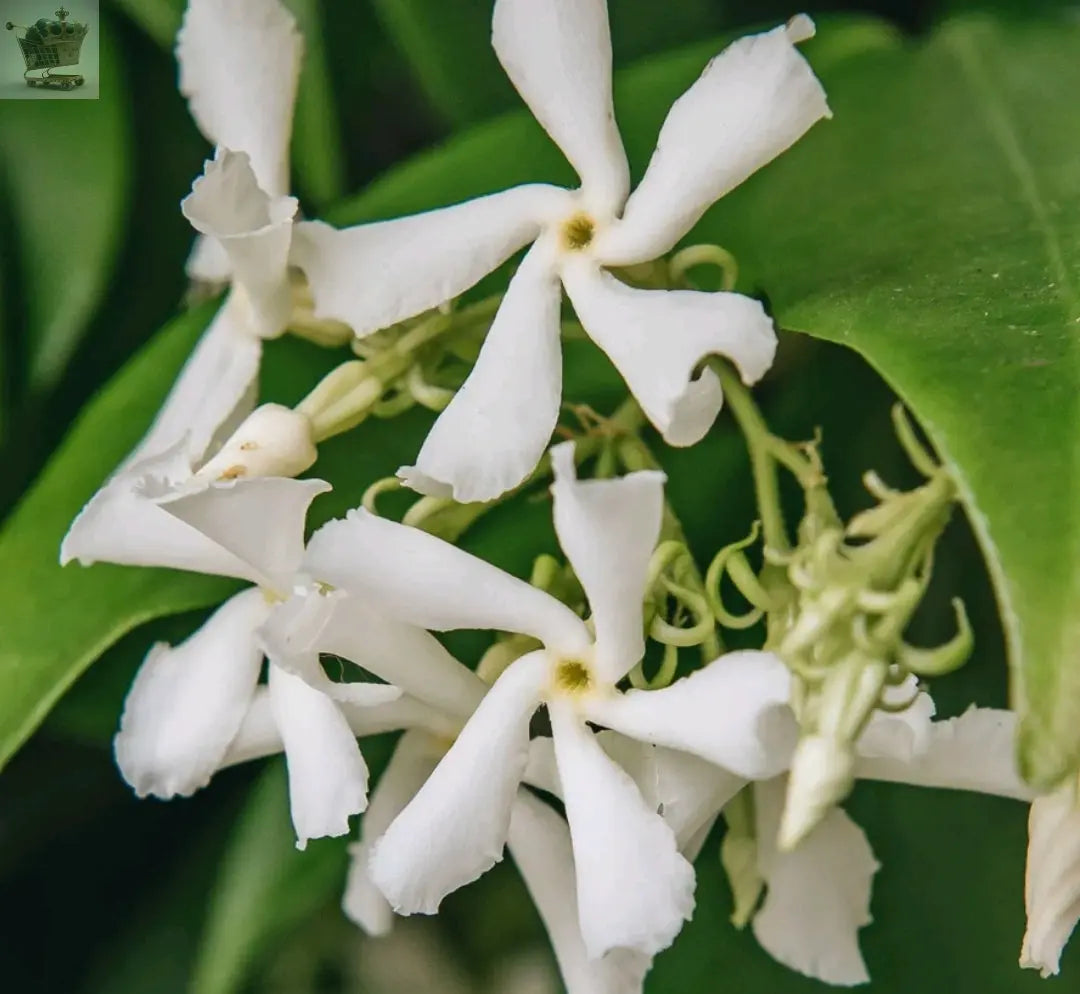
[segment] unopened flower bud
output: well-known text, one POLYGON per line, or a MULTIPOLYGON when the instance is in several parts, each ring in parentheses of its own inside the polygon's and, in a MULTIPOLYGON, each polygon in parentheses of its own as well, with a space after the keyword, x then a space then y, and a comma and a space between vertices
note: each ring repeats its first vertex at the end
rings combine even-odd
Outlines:
POLYGON ((294 477, 306 470, 317 460, 317 450, 312 440, 311 422, 305 415, 279 404, 264 404, 249 415, 218 452, 195 474, 197 478, 219 480, 272 476, 294 477))
POLYGON ((810 735, 802 739, 796 748, 790 770, 786 801, 780 825, 778 844, 782 851, 791 851, 815 828, 830 808, 849 793, 854 783, 855 758, 851 746, 835 738, 816 735, 810 735))

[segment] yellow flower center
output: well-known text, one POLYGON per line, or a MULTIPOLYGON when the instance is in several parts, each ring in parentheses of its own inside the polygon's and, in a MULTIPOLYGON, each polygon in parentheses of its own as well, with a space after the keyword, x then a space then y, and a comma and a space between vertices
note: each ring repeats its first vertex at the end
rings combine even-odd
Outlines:
POLYGON ((572 215, 562 226, 562 237, 565 247, 572 251, 582 250, 590 244, 595 234, 595 223, 590 216, 581 212, 572 215))
POLYGON ((593 684, 589 668, 582 662, 578 660, 568 659, 560 662, 556 669, 554 683, 557 689, 563 692, 573 694, 583 693, 589 690, 593 684))

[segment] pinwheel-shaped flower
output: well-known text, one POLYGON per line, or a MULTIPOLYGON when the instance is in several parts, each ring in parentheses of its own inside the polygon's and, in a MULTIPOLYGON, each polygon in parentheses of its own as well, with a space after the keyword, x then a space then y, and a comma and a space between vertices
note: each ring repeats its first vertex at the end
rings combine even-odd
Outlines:
POLYGON ((561 397, 560 280, 589 336, 610 356, 648 417, 672 445, 691 445, 707 431, 723 402, 719 381, 708 369, 694 378, 699 362, 714 352, 732 359, 746 382, 755 382, 771 364, 776 344, 772 324, 758 303, 738 294, 633 289, 615 278, 609 268, 650 261, 670 250, 711 204, 796 141, 810 126, 829 113, 822 87, 793 44, 813 34, 813 23, 803 15, 777 30, 738 41, 711 62, 694 85, 672 106, 645 176, 629 198, 629 171, 612 105, 611 50, 605 0, 496 0, 493 25, 493 46, 511 81, 582 178, 578 191, 531 184, 416 216, 337 231, 321 222, 301 223, 295 233, 294 260, 308 275, 318 315, 343 320, 360 336, 420 312, 463 292, 529 242, 535 242, 515 274, 469 379, 435 424, 414 465, 400 471, 405 483, 425 493, 450 494, 461 501, 488 500, 521 482, 534 467, 553 433, 561 397))
POLYGON ((190 0, 177 41, 180 89, 202 134, 218 148, 184 205, 184 213, 201 233, 187 266, 194 279, 232 283, 229 296, 186 363, 155 422, 125 465, 162 452, 186 436, 191 458, 203 456, 221 425, 250 411, 263 340, 280 335, 286 328, 291 308, 287 262, 297 201, 288 195, 290 133, 303 44, 294 19, 277 0, 190 0))
POLYGON ((643 471, 617 480, 576 482, 572 444, 553 448, 555 521, 559 539, 590 601, 592 628, 549 595, 432 536, 361 511, 323 529, 311 542, 304 562, 311 573, 352 595, 376 602, 403 621, 430 629, 489 628, 532 635, 544 646, 516 660, 494 683, 436 770, 374 848, 371 875, 397 911, 433 913, 446 894, 479 876, 501 858, 514 799, 527 762, 530 718, 540 705, 547 705, 575 856, 581 931, 590 958, 624 946, 650 955, 669 944, 693 908, 693 874, 664 821, 645 804, 630 778, 602 751, 586 722, 602 724, 637 738, 691 751, 748 777, 770 776, 787 765, 794 742, 794 726, 785 704, 790 684, 787 669, 769 653, 734 653, 664 690, 620 692, 615 686, 643 655, 643 603, 648 565, 661 527, 663 474, 643 471))

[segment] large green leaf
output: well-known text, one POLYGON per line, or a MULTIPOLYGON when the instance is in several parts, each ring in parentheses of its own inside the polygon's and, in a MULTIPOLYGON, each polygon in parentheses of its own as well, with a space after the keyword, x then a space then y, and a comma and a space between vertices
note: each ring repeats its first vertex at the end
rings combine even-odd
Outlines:
MULTIPOLYGON (((954 471, 994 578, 1014 673, 1014 701, 1024 715, 1021 749, 1026 772, 1035 782, 1052 783, 1080 759, 1080 667, 1074 663, 1080 604, 1080 520, 1073 492, 1077 477, 1080 296, 1080 132, 1071 127, 1074 94, 1080 90, 1080 26, 1070 19, 1008 28, 968 19, 948 23, 926 44, 905 47, 873 24, 824 23, 809 53, 829 89, 835 117, 713 209, 691 237, 718 240, 734 250, 785 326, 846 344, 864 354, 910 406, 954 471)), ((517 113, 480 128, 386 177, 336 214, 344 222, 426 207, 528 180, 565 180, 568 168, 531 118, 517 113)), ((667 106, 690 83, 718 42, 655 60, 618 78, 616 108, 632 161, 640 174, 667 106)))
POLYGON ((146 428, 163 395, 207 320, 206 307, 174 322, 103 390, 84 412, 51 463, 0 532, 0 600, 5 605, 0 620, 0 765, 8 759, 80 672, 121 635, 148 618, 207 604, 229 588, 219 580, 170 572, 97 565, 86 570, 74 563, 63 569, 58 564, 59 543, 74 516, 146 428))
POLYGON ((62 373, 105 290, 125 230, 127 190, 130 184, 128 106, 118 54, 106 21, 100 40, 100 97, 96 100, 5 100, 0 105, 0 188, 9 203, 14 231, 4 239, 17 254, 26 317, 22 332, 31 389, 49 388, 62 373))

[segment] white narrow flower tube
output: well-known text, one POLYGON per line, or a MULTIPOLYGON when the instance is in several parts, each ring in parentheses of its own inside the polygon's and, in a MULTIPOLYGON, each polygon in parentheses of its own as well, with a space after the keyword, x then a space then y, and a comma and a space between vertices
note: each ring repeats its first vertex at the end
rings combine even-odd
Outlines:
POLYGON ((781 852, 776 843, 786 787, 784 777, 754 785, 758 868, 768 887, 763 904, 753 919, 753 931, 760 944, 775 959, 794 970, 832 985, 853 986, 871 980, 858 945, 858 930, 871 922, 870 906, 872 878, 880 867, 862 830, 839 808, 833 807, 793 851, 781 852))
POLYGON ((348 834, 349 817, 364 811, 367 801, 368 771, 352 730, 334 701, 299 678, 271 664, 269 671, 269 695, 273 715, 282 737, 288 770, 290 807, 298 849, 304 849, 310 839, 348 834))
POLYGON ((188 0, 176 45, 180 91, 188 100, 190 112, 203 135, 212 143, 247 152, 260 186, 273 197, 288 193, 288 153, 294 107, 304 43, 292 14, 277 0, 188 0))
POLYGON ((1059 974, 1061 953, 1080 919, 1080 808, 1075 780, 1053 793, 1033 800, 1029 815, 1029 839, 1025 887, 1025 905, 1027 921, 1020 957, 1020 966, 1038 970, 1043 978, 1059 974))
POLYGON ((674 833, 659 814, 647 806, 633 780, 602 750, 593 733, 566 704, 550 702, 549 706, 555 751, 577 869, 577 894, 581 932, 589 959, 596 959, 613 949, 630 948, 650 956, 669 946, 694 909, 694 876, 692 867, 679 853, 674 833))
POLYGON ((813 21, 800 14, 784 26, 734 42, 708 64, 697 81, 673 105, 660 132, 655 153, 642 180, 627 202, 621 224, 611 227, 596 248, 605 265, 626 265, 652 260, 671 250, 711 205, 796 142, 818 121, 831 116, 822 86, 794 45, 814 35, 813 21))
POLYGON ((552 487, 554 524, 559 541, 586 593, 595 630, 594 668, 604 680, 614 684, 634 666, 644 654, 642 606, 647 580, 648 566, 660 533, 663 505, 664 473, 653 471, 636 472, 617 479, 577 481, 573 443, 567 442, 553 447, 550 452, 555 479, 552 487))
POLYGON ((128 693, 114 745, 115 760, 123 776, 139 796, 152 795, 163 799, 191 794, 207 784, 222 762, 244 719, 256 689, 262 657, 252 634, 270 608, 258 590, 247 590, 226 601, 195 633, 176 647, 159 642, 150 649, 128 693))
POLYGON ((442 304, 464 292, 538 236, 544 221, 568 199, 565 190, 533 183, 428 212, 338 230, 323 222, 302 222, 295 226, 291 262, 303 271, 313 294, 315 316, 344 321, 361 337, 442 304))
POLYGON ((651 965, 651 957, 631 949, 616 949, 599 959, 588 957, 581 934, 576 889, 576 873, 569 831, 565 821, 550 808, 526 791, 519 791, 513 806, 508 838, 509 848, 547 930, 568 994, 641 994, 645 976, 651 965))
POLYGON ((252 324, 260 337, 271 338, 281 334, 288 324, 292 306, 291 290, 287 271, 294 217, 298 209, 298 201, 290 196, 271 196, 259 186, 247 154, 218 146, 214 159, 206 161, 203 175, 196 179, 191 192, 181 203, 183 213, 197 230, 216 239, 229 257, 235 283, 243 291, 252 310, 252 324))
POLYGON ((313 465, 317 458, 317 450, 312 439, 312 425, 304 414, 279 404, 267 403, 257 408, 232 432, 215 455, 198 469, 194 477, 212 480, 270 476, 295 477, 313 465))
POLYGON ((748 650, 727 653, 716 661, 659 691, 634 691, 583 698, 580 708, 587 719, 638 740, 692 753, 742 777, 757 779, 773 776, 788 766, 799 731, 787 703, 790 693, 790 673, 782 662, 770 653, 748 650))
POLYGON ((562 267, 563 284, 587 333, 614 363, 646 415, 669 444, 684 446, 696 443, 710 427, 722 405, 722 392, 714 374, 707 370, 695 378, 696 367, 713 353, 731 359, 748 385, 757 381, 771 365, 777 344, 772 322, 759 302, 739 294, 682 290, 642 290, 627 286, 602 269, 583 261, 562 267))
POLYGON ((369 875, 398 914, 435 914, 444 896, 479 877, 502 858, 513 801, 527 763, 530 719, 537 706, 549 667, 544 652, 534 652, 514 662, 493 685, 430 778, 372 849, 369 875))
POLYGON ((496 0, 492 24, 492 45, 508 76, 537 119, 577 171, 589 207, 603 214, 618 212, 629 190, 629 169, 614 115, 612 95, 612 53, 606 0, 547 0, 543 4, 530 0, 496 0))
POLYGON ((555 598, 454 546, 420 530, 392 522, 359 509, 349 513, 345 519, 327 523, 310 538, 303 567, 314 577, 358 596, 367 597, 403 621, 424 628, 440 631, 471 628, 490 629, 533 635, 550 648, 568 655, 586 650, 592 640, 580 618, 555 598))
POLYGON ((370 877, 368 864, 372 843, 382 835, 422 787, 436 766, 441 752, 436 741, 423 731, 409 730, 401 737, 379 781, 371 795, 369 805, 361 821, 359 841, 349 846, 350 863, 342 905, 346 915, 369 935, 378 936, 387 934, 392 928, 393 910, 370 877))
POLYGON ((539 461, 556 427, 562 392, 560 329, 561 290, 548 246, 540 242, 531 249, 513 277, 470 374, 430 431, 413 466, 400 468, 397 475, 412 489, 430 495, 449 496, 462 503, 490 500, 523 482, 539 461))

